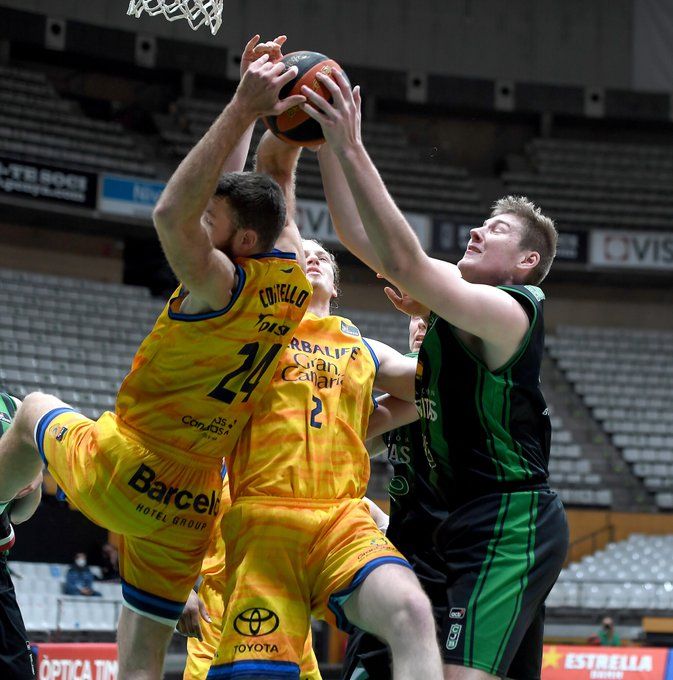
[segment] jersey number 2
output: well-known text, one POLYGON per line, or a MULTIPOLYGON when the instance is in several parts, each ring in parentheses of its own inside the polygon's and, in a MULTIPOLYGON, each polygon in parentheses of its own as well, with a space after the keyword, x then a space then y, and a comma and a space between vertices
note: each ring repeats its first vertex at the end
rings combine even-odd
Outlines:
POLYGON ((237 368, 224 376, 215 389, 207 395, 230 405, 239 392, 247 394, 241 401, 247 402, 256 387, 282 347, 281 343, 272 345, 256 364, 255 363, 259 349, 259 342, 245 344, 237 353, 245 357, 243 363, 237 368), (241 374, 246 376, 238 391, 231 390, 225 385, 241 374))
POLYGON ((315 405, 311 412, 310 417, 310 426, 320 430, 323 424, 317 421, 317 417, 323 410, 322 400, 317 397, 313 396, 312 399, 315 405))

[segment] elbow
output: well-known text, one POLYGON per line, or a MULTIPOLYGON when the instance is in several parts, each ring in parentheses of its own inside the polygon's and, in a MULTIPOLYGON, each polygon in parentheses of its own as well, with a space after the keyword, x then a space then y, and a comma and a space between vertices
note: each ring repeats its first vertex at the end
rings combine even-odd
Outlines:
POLYGON ((171 207, 171 206, 160 200, 156 205, 152 213, 153 222, 158 232, 167 232, 173 230, 177 227, 178 223, 176 212, 171 207))
POLYGON ((383 276, 394 282, 403 282, 416 275, 423 265, 423 258, 401 248, 388 251, 384 256, 379 256, 383 276))

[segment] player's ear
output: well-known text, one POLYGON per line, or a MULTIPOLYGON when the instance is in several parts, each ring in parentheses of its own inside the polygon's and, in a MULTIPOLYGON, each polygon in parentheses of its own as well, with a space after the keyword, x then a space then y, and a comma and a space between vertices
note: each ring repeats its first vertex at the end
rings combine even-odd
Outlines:
POLYGON ((253 254, 257 251, 259 240, 257 232, 249 228, 245 228, 238 230, 236 237, 238 241, 238 251, 247 254, 253 254))
POLYGON ((533 270, 540 262, 540 256, 539 252, 535 251, 527 251, 522 253, 517 266, 522 270, 529 272, 533 270))

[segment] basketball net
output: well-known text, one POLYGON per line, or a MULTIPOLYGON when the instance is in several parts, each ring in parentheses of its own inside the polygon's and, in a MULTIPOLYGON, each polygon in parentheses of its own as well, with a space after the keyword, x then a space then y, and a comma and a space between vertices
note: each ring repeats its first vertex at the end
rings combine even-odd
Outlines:
POLYGON ((144 12, 152 16, 162 13, 168 21, 172 21, 185 18, 192 29, 196 30, 204 24, 209 26, 214 36, 220 27, 222 19, 223 0, 131 0, 126 14, 138 17, 144 12))

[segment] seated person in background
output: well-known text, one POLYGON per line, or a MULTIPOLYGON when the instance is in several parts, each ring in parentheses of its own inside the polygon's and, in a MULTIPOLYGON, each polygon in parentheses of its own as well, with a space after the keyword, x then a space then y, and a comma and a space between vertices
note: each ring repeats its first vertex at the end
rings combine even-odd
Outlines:
POLYGON ((94 590, 92 586, 95 578, 88 565, 85 553, 80 552, 75 555, 73 563, 67 573, 63 589, 64 594, 69 595, 94 596, 101 596, 100 592, 94 590))
POLYGON ((590 643, 602 646, 621 646, 621 639, 615 630, 613 618, 607 616, 602 619, 601 628, 598 632, 589 639, 590 643))
POLYGON ((120 575, 118 565, 118 551, 116 547, 110 543, 104 543, 101 549, 102 560, 101 565, 101 577, 96 580, 102 581, 120 581, 120 575))

